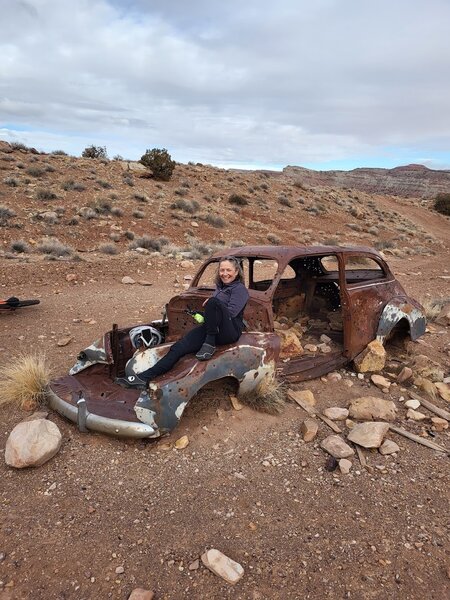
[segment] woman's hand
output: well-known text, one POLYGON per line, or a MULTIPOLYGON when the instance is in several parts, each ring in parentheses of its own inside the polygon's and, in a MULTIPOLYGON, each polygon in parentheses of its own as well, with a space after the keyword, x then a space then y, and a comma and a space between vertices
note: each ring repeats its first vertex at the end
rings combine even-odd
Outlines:
POLYGON ((205 306, 209 299, 208 297, 202 304, 203 308, 205 306))

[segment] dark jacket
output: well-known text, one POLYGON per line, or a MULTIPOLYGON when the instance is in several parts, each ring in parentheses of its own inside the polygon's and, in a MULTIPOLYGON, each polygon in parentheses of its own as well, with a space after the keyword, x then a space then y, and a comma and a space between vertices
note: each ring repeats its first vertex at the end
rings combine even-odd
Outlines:
POLYGON ((217 286, 213 296, 227 307, 230 316, 241 332, 244 327, 243 322, 243 313, 249 297, 248 291, 244 284, 239 281, 234 281, 228 285, 220 284, 217 286))

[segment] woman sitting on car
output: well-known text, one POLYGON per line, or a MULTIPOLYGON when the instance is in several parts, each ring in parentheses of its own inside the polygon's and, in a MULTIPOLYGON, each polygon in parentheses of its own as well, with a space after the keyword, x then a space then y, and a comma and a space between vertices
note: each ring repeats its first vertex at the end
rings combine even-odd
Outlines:
POLYGON ((232 256, 227 256, 220 260, 216 275, 216 289, 211 297, 204 302, 204 322, 187 333, 178 341, 172 345, 168 353, 153 366, 140 374, 116 379, 116 382, 127 387, 146 387, 151 380, 169 371, 180 358, 188 354, 195 353, 197 359, 203 361, 208 360, 214 355, 217 345, 223 345, 236 342, 240 337, 244 327, 243 320, 243 313, 249 297, 248 291, 244 284, 244 279, 242 267, 238 259, 232 256))

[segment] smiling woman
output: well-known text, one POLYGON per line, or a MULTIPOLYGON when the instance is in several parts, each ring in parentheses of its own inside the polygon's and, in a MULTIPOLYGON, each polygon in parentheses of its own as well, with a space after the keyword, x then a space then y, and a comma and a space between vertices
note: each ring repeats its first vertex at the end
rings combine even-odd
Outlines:
MULTIPOLYGON (((240 262, 235 256, 226 256, 219 260, 216 275, 216 288, 212 296, 203 303, 204 308, 203 323, 191 330, 172 346, 167 354, 152 367, 137 375, 130 375, 116 380, 116 382, 126 387, 145 388, 151 380, 167 372, 186 354, 196 353, 196 358, 201 361, 209 360, 214 354, 216 350, 216 345, 223 345, 237 342, 244 328, 243 313, 249 297, 248 291, 244 284, 244 273, 240 262)), ((197 323, 202 320, 198 318, 199 313, 195 313, 194 317, 197 323)))

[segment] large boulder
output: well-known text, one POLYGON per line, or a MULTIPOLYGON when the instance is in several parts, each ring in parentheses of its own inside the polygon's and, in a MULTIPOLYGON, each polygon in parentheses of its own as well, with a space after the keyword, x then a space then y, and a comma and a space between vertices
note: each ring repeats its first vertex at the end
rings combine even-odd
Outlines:
POLYGON ((58 428, 53 422, 43 419, 21 422, 12 430, 6 443, 5 454, 5 460, 8 465, 16 468, 33 467, 40 466, 52 458, 59 450, 62 440, 62 436, 58 428))
POLYGON ((382 343, 377 340, 372 340, 366 347, 354 360, 355 369, 359 372, 373 372, 380 371, 384 368, 386 360, 386 352, 382 343))
POLYGON ((291 328, 287 330, 277 330, 277 333, 280 337, 281 346, 280 355, 280 359, 290 358, 304 353, 303 349, 298 336, 299 332, 295 328, 291 328))
POLYGON ((394 402, 376 397, 370 396, 364 396, 351 401, 349 408, 349 415, 352 419, 365 420, 376 420, 381 419, 387 421, 391 421, 395 419, 397 410, 394 402))
POLYGON ((348 440, 361 446, 367 448, 379 448, 383 442, 383 440, 389 429, 389 424, 382 422, 371 422, 369 423, 362 423, 355 425, 348 435, 348 440))

